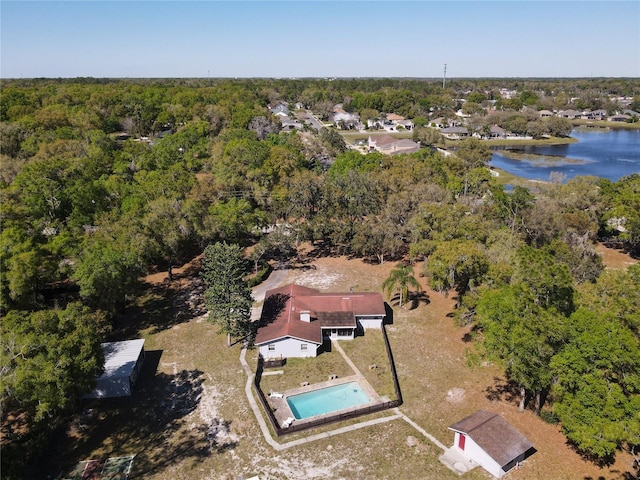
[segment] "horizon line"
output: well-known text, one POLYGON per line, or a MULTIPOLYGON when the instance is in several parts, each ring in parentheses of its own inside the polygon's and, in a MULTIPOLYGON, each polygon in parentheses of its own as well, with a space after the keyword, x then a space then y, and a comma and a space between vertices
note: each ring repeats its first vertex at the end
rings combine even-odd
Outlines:
MULTIPOLYGON (((74 80, 83 79, 106 80, 175 80, 179 79, 202 80, 213 80, 217 79, 230 80, 253 80, 257 79, 268 80, 331 80, 354 79, 395 79, 399 80, 410 79, 442 81, 442 77, 430 76, 324 76, 206 76, 142 76, 138 77, 118 76, 92 76, 71 76, 67 77, 57 76, 15 77, 0 77, 0 81, 27 80, 74 80)), ((640 76, 517 76, 463 76, 447 77, 447 80, 474 79, 631 79, 640 79, 640 76)))

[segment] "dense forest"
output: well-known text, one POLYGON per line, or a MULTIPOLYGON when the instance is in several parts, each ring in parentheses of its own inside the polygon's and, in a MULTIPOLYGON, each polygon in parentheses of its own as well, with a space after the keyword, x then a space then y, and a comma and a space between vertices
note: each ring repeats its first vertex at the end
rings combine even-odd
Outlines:
POLYGON ((19 475, 9 453, 18 449, 35 454, 45 446, 48 436, 88 389, 102 367, 100 343, 108 338, 119 315, 135 295, 138 278, 154 269, 168 271, 220 241, 252 248, 246 273, 257 272, 270 260, 287 260, 301 241, 314 242, 330 254, 345 254, 383 262, 424 262, 424 273, 433 289, 457 297, 454 321, 473 327, 477 356, 500 362, 520 395, 522 409, 532 408, 547 421, 559 423, 574 448, 595 461, 609 461, 620 448, 636 453, 640 445, 640 266, 621 271, 605 270, 593 246, 605 237, 635 256, 640 252, 640 174, 613 182, 590 176, 505 190, 486 166, 492 152, 480 139, 461 140, 452 156, 426 147, 415 153, 391 156, 350 150, 336 129, 328 128, 283 132, 268 107, 279 102, 299 103, 323 118, 339 103, 348 111, 387 113, 429 119, 468 105, 493 100, 506 119, 525 108, 614 108, 614 96, 634 97, 631 109, 640 110, 640 88, 637 81, 621 79, 453 79, 444 90, 440 82, 415 79, 181 80, 3 80, 0 95, 0 152, 1 238, 0 277, 3 476, 19 475), (500 99, 500 87, 522 92, 516 99, 500 99))

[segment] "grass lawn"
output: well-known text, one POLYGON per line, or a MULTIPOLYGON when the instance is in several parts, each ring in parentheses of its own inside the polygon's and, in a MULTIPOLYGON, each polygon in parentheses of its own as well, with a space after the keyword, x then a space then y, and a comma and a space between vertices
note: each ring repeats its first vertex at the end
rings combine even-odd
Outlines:
MULTIPOLYGON (((226 338, 202 317, 190 314, 182 299, 189 286, 189 272, 183 278, 169 284, 148 285, 147 292, 118 324, 126 338, 146 338, 147 358, 141 379, 132 398, 87 403, 52 447, 48 464, 41 469, 52 475, 83 460, 136 455, 130 479, 235 479, 257 475, 262 479, 460 479, 437 460, 442 451, 401 419, 277 451, 266 443, 244 393, 246 378, 239 361, 240 345, 226 347, 226 338)), ((471 368, 466 363, 466 351, 474 347, 465 341, 467 330, 456 326, 449 316, 454 301, 426 289, 426 300, 413 309, 394 308, 393 320, 387 329, 398 373, 404 403, 399 410, 447 446, 454 441, 448 426, 480 408, 500 413, 535 444, 537 451, 515 475, 519 480, 604 478, 623 479, 631 464, 628 457, 619 455, 617 464, 600 468, 580 458, 568 445, 556 426, 546 424, 529 412, 520 415, 497 365, 486 364, 471 368)), ((395 264, 376 265, 340 257, 310 258, 316 269, 292 269, 286 279, 327 291, 363 290, 376 292, 395 264)), ((367 331, 364 337, 339 344, 379 394, 394 395, 380 333, 367 331)), ((352 372, 337 352, 325 352, 316 359, 288 360, 284 375, 263 376, 264 387, 282 390, 305 381, 326 381, 329 374, 346 375, 352 372)), ((351 421, 276 439, 279 444, 360 421, 351 421)), ((463 475, 465 480, 488 479, 488 475, 480 468, 463 475)), ((246 358, 250 365, 255 362, 257 350, 249 350, 246 358)), ((382 411, 371 418, 390 414, 382 411)))
MULTIPOLYGON (((330 351, 324 352, 315 358, 293 358, 287 359, 286 364, 282 367, 273 369, 283 371, 283 374, 277 375, 263 375, 260 384, 263 392, 267 395, 272 391, 280 392, 299 387, 301 383, 306 382, 313 384, 327 381, 330 375, 337 375, 341 378, 355 374, 354 373, 338 351, 330 351)), ((270 369, 264 369, 267 374, 270 369)))
MULTIPOLYGON (((550 137, 550 138, 522 140, 496 139, 483 140, 483 143, 491 147, 496 146, 515 146, 513 147, 529 145, 561 145, 574 143, 578 141, 571 137, 550 137)), ((456 145, 456 143, 449 144, 447 140, 447 146, 456 145)))

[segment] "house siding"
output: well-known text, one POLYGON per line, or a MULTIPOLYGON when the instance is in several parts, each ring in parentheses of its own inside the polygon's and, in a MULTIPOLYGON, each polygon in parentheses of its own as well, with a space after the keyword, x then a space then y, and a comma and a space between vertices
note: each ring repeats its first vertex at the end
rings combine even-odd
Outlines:
POLYGON ((298 358, 311 358, 317 356, 318 345, 310 342, 300 340, 289 337, 270 342, 259 346, 259 353, 264 358, 278 358, 282 357, 289 358, 297 357, 298 358), (301 345, 303 344, 307 345, 306 350, 302 350, 301 345), (271 351, 268 346, 272 344, 275 348, 271 351))
MULTIPOLYGON (((464 454, 475 461, 496 478, 502 478, 505 473, 500 465, 494 460, 476 443, 467 435, 465 435, 464 448, 464 454)), ((454 445, 456 449, 460 443, 459 438, 463 434, 459 432, 455 432, 454 445)))
POLYGON ((383 320, 383 317, 379 316, 373 316, 369 317, 361 316, 356 316, 356 320, 360 328, 364 330, 371 329, 381 329, 383 320))

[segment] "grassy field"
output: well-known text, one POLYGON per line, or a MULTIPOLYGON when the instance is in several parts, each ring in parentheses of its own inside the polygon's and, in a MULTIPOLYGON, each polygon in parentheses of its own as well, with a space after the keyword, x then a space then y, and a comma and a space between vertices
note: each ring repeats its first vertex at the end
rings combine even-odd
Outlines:
MULTIPOLYGON (((202 317, 191 313, 183 298, 191 292, 190 270, 186 269, 183 277, 168 285, 155 279, 119 324, 123 336, 146 338, 147 360, 138 386, 132 398, 86 404, 82 413, 73 419, 52 450, 44 470, 52 476, 81 460, 136 455, 130 478, 158 479, 230 479, 260 475, 260 479, 454 479, 460 477, 439 463, 440 449, 401 419, 277 451, 266 443, 244 393, 246 378, 239 361, 240 345, 226 347, 226 338, 202 317)), ((629 458, 621 455, 616 464, 600 468, 584 460, 569 448, 557 427, 545 423, 531 413, 517 414, 517 405, 497 366, 485 363, 472 368, 467 365, 468 330, 456 326, 450 316, 454 301, 425 288, 425 299, 414 309, 395 308, 387 329, 398 372, 404 403, 399 410, 447 446, 454 441, 448 426, 480 408, 500 413, 534 443, 537 451, 512 477, 522 480, 553 479, 622 479, 630 466, 629 458)), ((328 291, 364 290, 377 292, 394 264, 373 265, 359 260, 332 257, 311 259, 315 269, 290 269, 287 280, 328 291)), ((381 334, 369 332, 351 342, 340 342, 343 349, 380 395, 393 392, 383 355, 381 334), (374 362, 378 369, 368 368, 374 362)), ((311 360, 289 360, 286 375, 264 377, 264 388, 284 389, 303 381, 326 380, 326 374, 349 374, 348 367, 335 351, 311 360)), ((281 443, 343 426, 339 424, 276 439, 281 443)), ((464 475, 467 480, 489 479, 484 470, 476 469, 464 475)), ((246 359, 251 364, 257 359, 257 350, 249 350, 246 359)))
POLYGON ((640 122, 631 123, 621 122, 612 122, 605 120, 598 121, 586 120, 571 120, 571 124, 575 127, 597 128, 614 129, 624 129, 635 130, 640 129, 640 122))
MULTIPOLYGON (((483 140, 483 143, 491 147, 498 146, 515 146, 538 145, 563 145, 577 142, 577 140, 571 137, 549 137, 551 138, 535 139, 512 140, 506 139, 499 139, 483 140)), ((455 141, 447 140, 447 146, 454 146, 456 145, 455 141)))

